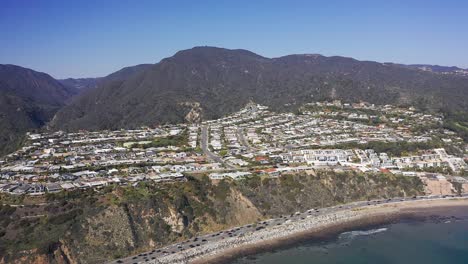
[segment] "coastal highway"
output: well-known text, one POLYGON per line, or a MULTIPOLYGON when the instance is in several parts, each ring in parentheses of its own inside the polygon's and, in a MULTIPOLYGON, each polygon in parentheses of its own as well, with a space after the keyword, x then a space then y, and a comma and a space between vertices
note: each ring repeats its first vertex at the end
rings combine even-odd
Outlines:
POLYGON ((304 220, 304 219, 348 210, 358 208, 363 208, 376 206, 385 204, 400 203, 411 201, 430 200, 437 200, 452 199, 456 197, 468 198, 468 194, 464 194, 460 196, 451 195, 437 196, 418 196, 402 198, 396 198, 355 202, 326 208, 317 208, 308 210, 304 212, 297 212, 292 214, 279 216, 280 217, 246 225, 218 232, 200 236, 161 248, 157 249, 134 256, 128 257, 123 259, 115 260, 108 263, 122 263, 129 264, 144 263, 157 260, 160 257, 169 255, 189 249, 198 247, 211 242, 221 241, 228 238, 242 236, 247 233, 255 232, 273 226, 278 226, 296 221, 304 220))

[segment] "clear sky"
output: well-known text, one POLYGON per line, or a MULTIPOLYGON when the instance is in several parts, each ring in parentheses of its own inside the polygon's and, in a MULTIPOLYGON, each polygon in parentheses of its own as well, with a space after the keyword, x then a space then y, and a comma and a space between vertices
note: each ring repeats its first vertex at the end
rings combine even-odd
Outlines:
POLYGON ((0 63, 18 65, 49 73, 56 78, 104 76, 123 67, 143 63, 155 63, 163 58, 171 56, 179 50, 203 45, 247 49, 267 57, 276 57, 296 53, 319 53, 325 55, 338 55, 382 62, 415 63, 435 64, 468 68, 468 0, 408 0, 404 1, 380 0, 267 1, 257 0, 208 1, 198 0, 183 1, 175 0, 127 0, 102 1, 98 0, 64 0, 56 1, 34 0, 0 0, 0 63))

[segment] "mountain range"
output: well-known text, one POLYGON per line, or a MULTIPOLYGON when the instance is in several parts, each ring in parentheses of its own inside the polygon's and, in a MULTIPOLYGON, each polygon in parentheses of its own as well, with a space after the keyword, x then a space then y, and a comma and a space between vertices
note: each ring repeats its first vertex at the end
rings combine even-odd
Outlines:
POLYGON ((74 89, 82 92, 96 88, 104 83, 108 81, 113 81, 124 80, 129 76, 135 73, 144 70, 152 64, 141 64, 134 66, 126 67, 113 73, 106 76, 107 77, 87 78, 75 78, 59 79, 58 81, 65 86, 71 89, 74 89))
POLYGON ((128 78, 106 83, 91 91, 77 97, 68 105, 59 111, 50 127, 54 129, 113 129, 123 127, 131 127, 216 118, 237 110, 251 101, 267 105, 276 110, 291 109, 306 102, 329 99, 339 99, 347 101, 367 101, 379 104, 410 104, 433 110, 447 109, 456 110, 468 109, 467 99, 468 81, 464 76, 438 74, 400 65, 357 60, 343 57, 327 57, 314 54, 292 55, 276 58, 266 58, 246 50, 232 50, 209 47, 197 47, 177 53, 157 63, 135 71, 128 78))
POLYGON ((83 92, 87 90, 97 88, 100 80, 101 78, 97 77, 99 78, 75 78, 59 79, 58 81, 63 85, 71 89, 74 89, 80 92, 83 92))
POLYGON ((78 92, 74 89, 68 88, 47 74, 38 72, 25 68, 13 65, 0 65, 0 154, 14 150, 22 136, 25 132, 40 128, 47 122, 51 120, 57 111, 64 106, 67 101, 78 92))
POLYGON ((316 54, 299 54, 273 58, 267 58, 246 50, 233 50, 211 47, 197 47, 179 52, 154 64, 144 64, 128 67, 102 78, 92 78, 56 80, 46 74, 11 65, 0 65, 0 120, 2 124, 0 150, 11 150, 18 139, 17 135, 47 125, 48 129, 76 130, 81 129, 91 130, 125 128, 179 122, 197 122, 203 119, 217 118, 237 110, 252 101, 269 106, 275 111, 292 110, 304 103, 313 101, 339 99, 350 102, 363 101, 379 104, 413 105, 431 111, 468 111, 468 80, 464 69, 429 65, 406 65, 357 60, 338 56, 328 57, 316 54))
POLYGON ((454 66, 447 67, 447 66, 432 65, 420 64, 415 64, 411 65, 406 65, 407 67, 412 68, 421 69, 419 70, 434 72, 436 73, 449 74, 461 75, 468 76, 468 69, 464 69, 454 66))

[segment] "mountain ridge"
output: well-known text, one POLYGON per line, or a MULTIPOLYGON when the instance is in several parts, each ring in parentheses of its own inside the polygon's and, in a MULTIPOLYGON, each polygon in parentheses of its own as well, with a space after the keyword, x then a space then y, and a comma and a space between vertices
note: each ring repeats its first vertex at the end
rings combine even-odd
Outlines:
POLYGON ((311 101, 334 99, 349 101, 368 101, 381 104, 412 104, 434 110, 464 110, 468 108, 466 101, 468 85, 465 77, 446 75, 440 75, 403 67, 398 65, 358 60, 351 58, 336 56, 329 57, 315 54, 300 54, 288 55, 276 58, 267 58, 249 51, 240 49, 233 50, 213 47, 196 47, 178 52, 176 54, 133 74, 126 79, 100 86, 86 95, 75 98, 72 103, 59 111, 50 128, 71 130, 80 129, 109 129, 123 127, 132 127, 186 121, 184 118, 191 109, 183 106, 187 103, 199 103, 202 110, 201 116, 206 119, 216 118, 235 111, 251 100, 270 106, 275 110, 284 110, 286 105, 297 105, 311 101))
POLYGON ((58 79, 58 81, 67 87, 78 90, 80 93, 89 90, 96 88, 104 82, 109 81, 113 81, 126 79, 126 78, 134 73, 147 67, 152 64, 137 64, 139 65, 129 66, 125 67, 117 71, 107 75, 105 77, 85 78, 74 78, 58 79))
POLYGON ((238 110, 251 101, 267 105, 276 111, 293 110, 301 104, 313 101, 340 99, 344 101, 367 101, 380 104, 414 105, 427 110, 449 112, 466 112, 468 108, 468 83, 466 77, 446 72, 450 69, 460 71, 458 67, 435 66, 439 71, 419 68, 433 66, 420 64, 409 65, 363 61, 341 56, 326 56, 319 54, 294 54, 273 58, 268 58, 243 49, 229 49, 202 46, 178 52, 153 64, 142 64, 126 67, 104 77, 76 79, 56 80, 47 74, 11 64, 0 65, 0 120, 2 124, 2 137, 0 141, 0 153, 11 151, 25 132, 44 127, 54 130, 62 129, 69 130, 85 129, 90 130, 125 128, 217 118, 238 110), (83 87, 79 90, 80 79, 83 87))
POLYGON ((0 64, 0 154, 14 150, 15 146, 19 143, 23 134, 28 131, 39 128, 49 122, 57 111, 73 96, 77 94, 76 90, 64 86, 47 74, 18 66, 9 64, 7 65, 0 64))

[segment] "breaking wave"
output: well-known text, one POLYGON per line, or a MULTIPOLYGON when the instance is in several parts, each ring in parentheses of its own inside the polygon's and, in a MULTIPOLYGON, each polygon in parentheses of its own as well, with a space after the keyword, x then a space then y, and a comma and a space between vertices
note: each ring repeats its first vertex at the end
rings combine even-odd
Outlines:
POLYGON ((375 229, 363 231, 355 231, 345 232, 339 235, 339 239, 342 240, 350 240, 356 237, 363 236, 367 236, 379 233, 384 232, 388 230, 388 228, 377 228, 379 229, 375 229))

